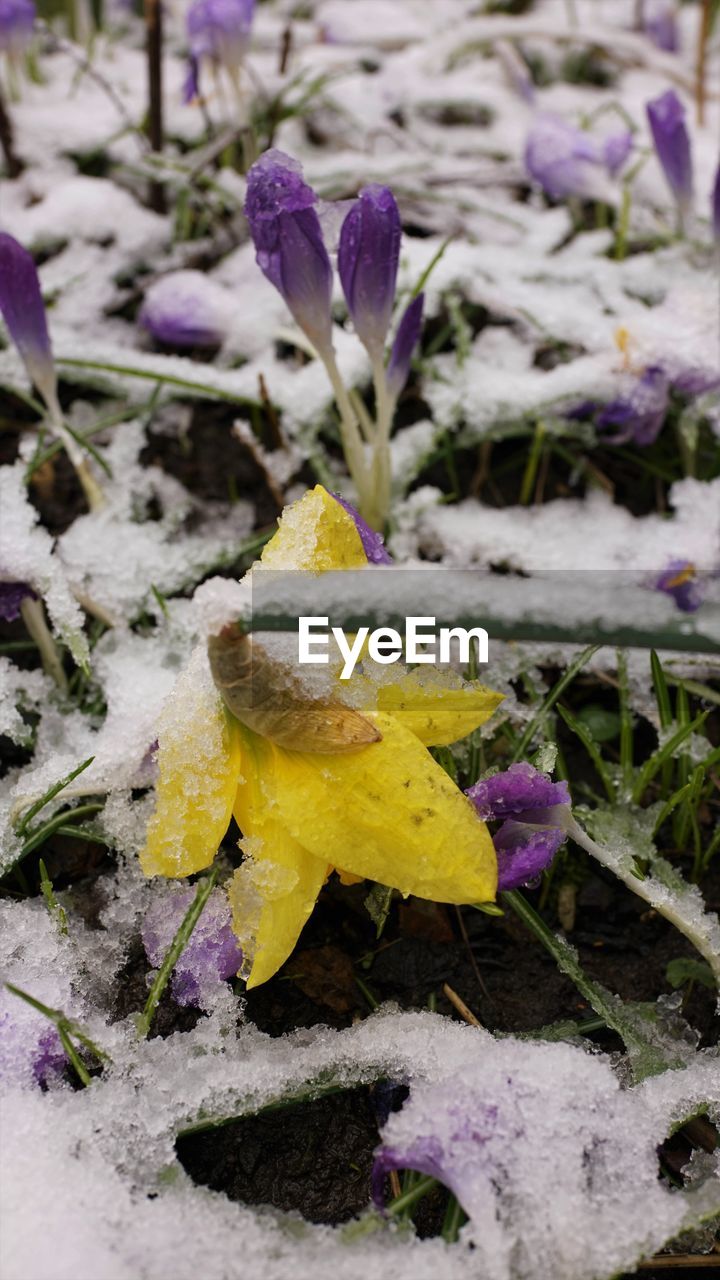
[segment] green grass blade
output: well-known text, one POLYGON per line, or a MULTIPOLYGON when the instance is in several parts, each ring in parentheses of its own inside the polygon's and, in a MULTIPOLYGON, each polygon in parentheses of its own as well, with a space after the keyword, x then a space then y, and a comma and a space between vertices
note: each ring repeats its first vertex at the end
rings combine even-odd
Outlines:
POLYGON ((217 880, 218 873, 216 868, 198 884, 196 894, 181 923, 166 954, 150 990, 147 1001, 142 1014, 138 1020, 137 1033, 143 1038, 148 1035, 157 1006, 174 968, 190 938, 217 880))
POLYGON ((54 784, 31 806, 16 827, 16 833, 22 836, 32 820, 52 799, 93 763, 95 756, 85 760, 74 770, 54 784))
POLYGON ((568 666, 563 675, 545 697, 539 708, 531 718, 527 725, 516 746, 512 756, 513 763, 519 760, 526 750, 537 728, 547 714, 578 673, 601 647, 599 644, 593 644, 584 649, 568 666))
POLYGON ((694 732, 703 725, 710 712, 706 711, 700 713, 694 720, 678 729, 648 760, 641 770, 632 796, 633 802, 639 804, 647 787, 661 767, 664 761, 670 759, 679 746, 694 732))
POLYGON ((603 759, 599 745, 595 741, 586 725, 576 719, 572 713, 558 702, 557 710, 567 726, 579 739, 587 751, 601 779, 608 798, 612 803, 616 798, 615 786, 603 759))

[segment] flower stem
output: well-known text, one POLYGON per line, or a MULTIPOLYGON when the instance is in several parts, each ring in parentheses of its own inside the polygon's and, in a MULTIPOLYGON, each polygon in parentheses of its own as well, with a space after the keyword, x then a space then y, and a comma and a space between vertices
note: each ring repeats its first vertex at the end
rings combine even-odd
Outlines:
POLYGON ((375 486, 375 521, 370 521, 378 531, 382 531, 386 522, 390 507, 391 475, 390 438, 394 406, 394 401, 388 392, 386 372, 382 355, 372 361, 372 369, 376 407, 376 439, 373 463, 375 486))
POLYGON ((366 463, 358 419, 339 371, 332 347, 328 346, 318 353, 324 364, 333 390, 340 418, 341 439, 348 469, 358 491, 361 512, 365 518, 372 505, 371 481, 366 463))
POLYGON ((55 682, 62 692, 67 692, 68 683, 57 646, 47 624, 44 608, 41 600, 25 596, 20 605, 21 614, 27 630, 40 652, 43 667, 55 682))
POLYGON ((91 511, 96 511, 105 506, 105 495, 93 475, 87 458, 71 432, 67 428, 63 420, 62 412, 56 393, 44 393, 48 409, 48 422, 53 432, 62 443, 79 480, 91 511))

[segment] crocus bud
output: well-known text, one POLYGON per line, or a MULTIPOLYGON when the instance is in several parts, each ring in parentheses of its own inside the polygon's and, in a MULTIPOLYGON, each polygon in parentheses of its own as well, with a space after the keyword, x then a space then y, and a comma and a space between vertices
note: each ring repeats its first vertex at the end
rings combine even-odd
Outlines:
POLYGON ((711 198, 711 223, 713 234, 716 243, 720 248, 720 165, 719 163, 715 178, 711 198))
POLYGON ((564 199, 572 195, 587 199, 607 199, 609 192, 607 176, 615 177, 622 167, 632 147, 632 138, 628 131, 612 135, 603 142, 555 115, 543 114, 535 118, 527 138, 524 158, 527 172, 552 199, 564 199))
POLYGON ((509 890, 534 881, 550 863, 567 838, 567 825, 571 814, 569 789, 564 781, 555 783, 527 762, 512 764, 506 771, 480 781, 466 792, 483 820, 502 820, 502 824, 493 837, 498 863, 498 890, 509 890))
POLYGON ((681 215, 687 212, 692 202, 693 190, 693 174, 690 141, 685 121, 685 109, 675 91, 671 89, 647 103, 646 110, 656 153, 681 215))
POLYGON ((172 273, 155 282, 147 290, 138 321, 156 340, 176 347, 219 346, 225 340, 230 324, 231 301, 229 293, 218 283, 199 271, 187 270, 172 273))
POLYGON ((249 170, 245 210, 256 251, 256 261, 265 275, 282 295, 295 320, 320 353, 331 348, 331 316, 332 270, 315 206, 317 198, 314 192, 303 180, 301 165, 282 152, 274 149, 265 153, 249 170))
POLYGON ((659 4, 649 14, 644 21, 644 31, 659 49, 667 52, 676 53, 679 48, 679 40, 675 7, 666 0, 660 0, 659 4))
POLYGON ((24 363, 29 376, 50 407, 56 403, 56 378, 45 312, 37 270, 32 256, 20 243, 7 233, 0 233, 0 309, 10 335, 24 363))
POLYGON ((31 44, 36 13, 35 5, 32 0, 0 0, 0 50, 11 55, 16 55, 23 52, 31 44))
POLYGON ((394 302, 399 258, 401 234, 400 216, 393 194, 387 187, 373 185, 363 189, 342 225, 338 254, 338 268, 351 319, 358 335, 374 362, 382 358, 394 302))
POLYGON ((400 322, 393 344, 386 374, 388 392, 392 399, 397 399, 405 384, 409 373, 411 359, 421 334, 424 299, 424 294, 420 293, 407 307, 400 322))
POLYGON ((234 80, 247 51, 254 12, 255 0, 195 0, 188 10, 186 22, 188 40, 190 47, 190 73, 186 82, 184 93, 186 102, 197 96, 199 66, 204 57, 215 66, 225 68, 234 80))

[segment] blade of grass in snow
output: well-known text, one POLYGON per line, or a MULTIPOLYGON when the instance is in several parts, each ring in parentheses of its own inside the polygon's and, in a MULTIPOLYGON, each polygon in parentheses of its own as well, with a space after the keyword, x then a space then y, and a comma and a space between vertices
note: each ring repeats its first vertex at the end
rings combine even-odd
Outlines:
POLYGON ((111 1061, 109 1055, 90 1038, 80 1025, 65 1015, 62 1010, 58 1010, 46 1005, 27 992, 7 981, 5 985, 10 992, 27 1003, 55 1025, 64 1048, 81 1082, 86 1086, 91 1083, 91 1079, 71 1040, 76 1040, 100 1063, 111 1061))
POLYGON ((67 775, 54 784, 35 802, 31 806, 16 826, 16 833, 21 837, 32 820, 48 803, 77 777, 93 763, 95 756, 88 758, 67 775))
POLYGON ((162 372, 157 369, 146 369, 135 366, 80 358, 56 357, 56 364, 76 368, 81 368, 158 382, 190 392, 201 397, 220 400, 239 405, 262 408, 259 402, 249 397, 229 392, 211 384, 162 372))
POLYGON ((143 1012, 139 1017, 137 1025, 138 1034, 142 1039, 148 1035, 157 1006, 174 968, 190 938, 217 880, 218 871, 214 869, 198 884, 196 894, 181 923, 165 956, 150 990, 143 1012))
POLYGON ((694 732, 703 725, 709 713, 705 711, 700 713, 694 720, 678 729, 661 747, 657 749, 640 770, 632 795, 633 802, 639 804, 642 799, 649 784, 662 766, 664 761, 670 759, 679 746, 694 732))
POLYGON ((60 933, 64 935, 68 934, 67 916, 62 906, 58 903, 54 893, 52 882, 48 874, 44 860, 40 858, 39 863, 39 868, 41 879, 41 890, 51 916, 56 922, 60 933))
POLYGON ((599 649, 601 645, 590 645, 585 649, 570 663, 562 676, 549 692, 528 723, 516 746, 512 756, 512 763, 516 762, 523 756, 535 733, 545 717, 555 704, 560 696, 582 668, 599 649))
POLYGON ((599 746, 595 741, 588 726, 577 720, 569 710, 559 703, 556 709, 568 727, 580 740, 590 756, 601 779, 608 798, 612 802, 616 799, 615 787, 604 760, 599 746))

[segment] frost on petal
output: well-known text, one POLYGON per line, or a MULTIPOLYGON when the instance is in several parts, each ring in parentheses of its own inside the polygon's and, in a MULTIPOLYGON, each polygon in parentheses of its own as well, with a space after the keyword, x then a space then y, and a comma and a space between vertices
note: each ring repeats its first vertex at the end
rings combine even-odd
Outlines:
POLYGON ((229 824, 240 771, 240 743, 238 727, 226 713, 212 681, 204 646, 196 649, 163 708, 158 727, 159 751, 159 778, 156 790, 156 808, 148 825, 146 845, 140 856, 141 866, 146 875, 186 876, 210 866, 229 824))
POLYGON ((530 811, 535 811, 551 807, 570 804, 570 797, 566 781, 553 783, 549 777, 524 761, 512 765, 506 770, 481 780, 467 790, 467 794, 473 802, 480 816, 485 819, 502 819, 516 817, 530 811))
POLYGON ((282 512, 277 531, 263 549, 261 560, 262 567, 274 570, 324 571, 364 567, 368 562, 354 518, 323 486, 318 485, 282 512))
POLYGON ((222 286, 199 271, 188 270, 175 272, 161 278, 148 288, 138 319, 139 324, 158 341, 175 346, 218 346, 223 342, 228 330, 232 300, 229 294, 222 286))
MULTIPOLYGON (((219 983, 234 976, 242 964, 242 955, 232 930, 230 909, 224 892, 216 887, 211 893, 190 937, 175 966, 172 981, 172 992, 177 1004, 202 1007, 219 983)), ((161 964, 195 896, 194 888, 171 885, 158 894, 145 916, 142 926, 142 938, 148 961, 156 967, 161 964)))
POLYGON ((416 669, 380 685, 377 694, 377 705, 379 710, 391 715, 408 728, 427 746, 449 745, 465 737, 491 717, 503 699, 503 695, 487 688, 478 682, 467 682, 454 673, 443 673, 442 678, 435 671, 421 671, 416 669))
POLYGON ((471 902, 493 900, 496 887, 496 857, 487 828, 478 820, 472 806, 409 729, 390 716, 377 712, 370 717, 383 735, 381 741, 342 756, 307 755, 285 751, 257 738, 257 765, 262 777, 265 799, 284 828, 324 865, 334 864, 349 872, 434 901, 471 902))

